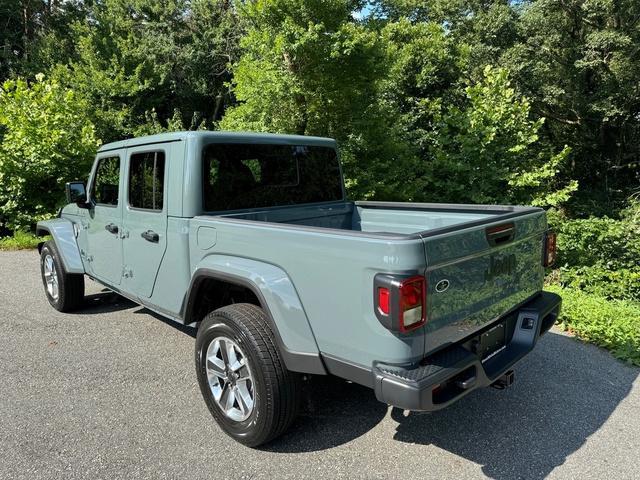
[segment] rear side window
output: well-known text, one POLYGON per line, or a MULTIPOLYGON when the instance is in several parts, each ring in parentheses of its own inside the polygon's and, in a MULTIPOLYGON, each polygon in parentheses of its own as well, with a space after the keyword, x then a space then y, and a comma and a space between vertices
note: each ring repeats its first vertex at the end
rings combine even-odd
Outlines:
POLYGON ((108 157, 100 159, 97 166, 94 183, 92 188, 93 190, 91 197, 97 204, 113 206, 118 206, 119 179, 120 171, 120 158, 116 156, 114 157, 108 157))
POLYGON ((162 210, 163 206, 164 181, 165 165, 165 156, 164 152, 158 151, 133 154, 130 159, 129 176, 129 203, 131 207, 152 210, 162 210))
POLYGON ((334 149, 325 147, 297 145, 239 144, 211 144, 205 147, 203 154, 204 183, 203 187, 204 209, 208 212, 334 201, 343 200, 342 180, 338 158, 334 149))

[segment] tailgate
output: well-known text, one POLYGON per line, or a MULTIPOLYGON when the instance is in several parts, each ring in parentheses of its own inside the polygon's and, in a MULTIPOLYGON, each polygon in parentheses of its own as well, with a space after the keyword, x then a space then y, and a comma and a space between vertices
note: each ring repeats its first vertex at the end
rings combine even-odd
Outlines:
POLYGON ((427 320, 425 340, 425 355, 446 344, 455 342, 479 330, 525 301, 542 289, 544 270, 542 263, 544 233, 546 229, 546 217, 544 211, 535 211, 506 219, 494 217, 484 224, 433 236, 426 232, 423 236, 426 257, 427 301, 427 320))

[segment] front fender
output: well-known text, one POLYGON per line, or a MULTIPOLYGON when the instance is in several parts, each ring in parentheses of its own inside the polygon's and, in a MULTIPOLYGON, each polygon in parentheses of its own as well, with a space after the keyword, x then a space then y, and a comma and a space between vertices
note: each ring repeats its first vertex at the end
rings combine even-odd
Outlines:
POLYGON ((76 240, 76 237, 72 222, 66 219, 61 218, 51 219, 52 220, 41 221, 37 223, 36 232, 37 236, 51 235, 63 262, 66 272, 76 274, 84 274, 85 272, 76 240))
POLYGON ((252 290, 267 313, 280 351, 288 370, 314 374, 326 374, 316 341, 305 312, 294 286, 285 271, 274 265, 239 257, 215 254, 206 257, 199 262, 193 275, 187 296, 186 309, 184 313, 185 323, 188 323, 194 308, 198 282, 205 278, 213 278, 244 286, 252 290))

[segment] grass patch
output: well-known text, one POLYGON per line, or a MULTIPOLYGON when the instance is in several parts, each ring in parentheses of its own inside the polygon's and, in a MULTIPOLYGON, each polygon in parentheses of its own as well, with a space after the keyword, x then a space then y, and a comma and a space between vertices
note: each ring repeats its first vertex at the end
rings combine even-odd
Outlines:
POLYGON ((21 231, 16 231, 13 236, 0 238, 0 250, 11 250, 32 249, 36 248, 39 242, 46 240, 46 238, 38 237, 30 233, 21 231))
POLYGON ((640 302, 625 300, 612 300, 572 288, 564 288, 554 285, 546 288, 562 296, 563 302, 560 318, 560 322, 563 329, 572 333, 583 340, 608 349, 615 357, 640 367, 640 302))

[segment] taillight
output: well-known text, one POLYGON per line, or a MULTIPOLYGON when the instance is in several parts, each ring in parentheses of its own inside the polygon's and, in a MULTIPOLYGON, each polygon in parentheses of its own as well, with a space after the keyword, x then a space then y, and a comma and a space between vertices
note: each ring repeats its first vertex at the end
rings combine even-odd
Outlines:
POLYGON ((400 331, 405 332, 420 327, 425 323, 425 307, 424 302, 425 298, 425 279, 420 276, 416 276, 403 281, 399 288, 400 292, 400 302, 399 321, 400 331))
POLYGON ((378 274, 375 278, 374 290, 375 312, 377 317, 384 326, 390 330, 405 333, 417 329, 426 323, 426 282, 423 276, 413 276, 409 277, 384 274, 378 274))
POLYGON ((548 267, 554 264, 556 259, 557 251, 557 236, 555 232, 549 231, 545 234, 545 239, 544 254, 543 263, 544 267, 548 267))
POLYGON ((389 289, 381 287, 378 290, 378 307, 381 313, 388 315, 390 312, 389 306, 390 298, 390 294, 389 289))

